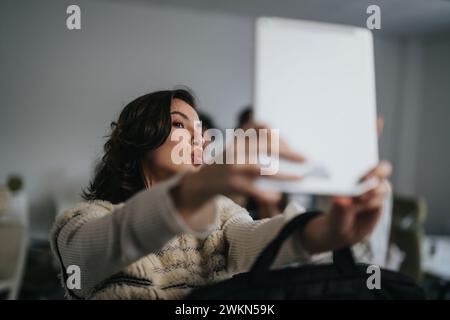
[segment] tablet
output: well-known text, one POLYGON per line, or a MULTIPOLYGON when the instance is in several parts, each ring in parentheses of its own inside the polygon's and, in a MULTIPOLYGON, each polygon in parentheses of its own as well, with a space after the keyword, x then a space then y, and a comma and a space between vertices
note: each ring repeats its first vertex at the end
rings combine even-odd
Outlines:
POLYGON ((300 182, 279 183, 265 178, 259 179, 258 185, 263 188, 298 193, 329 195, 357 195, 373 186, 374 180, 362 185, 358 183, 359 178, 378 163, 378 151, 376 127, 376 98, 372 33, 368 30, 356 27, 289 19, 263 17, 256 21, 256 30, 254 96, 254 116, 257 121, 266 123, 272 128, 280 130, 280 134, 289 145, 304 156, 308 160, 302 165, 295 164, 280 160, 278 172, 300 174, 305 178, 300 182))

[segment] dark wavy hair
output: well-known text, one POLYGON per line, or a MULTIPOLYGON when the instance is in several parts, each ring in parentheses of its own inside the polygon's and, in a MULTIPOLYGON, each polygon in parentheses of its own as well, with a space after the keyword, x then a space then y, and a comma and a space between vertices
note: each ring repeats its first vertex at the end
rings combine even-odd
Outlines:
POLYGON ((136 193, 145 188, 144 178, 142 172, 142 160, 148 152, 154 150, 163 144, 170 134, 171 126, 170 106, 173 99, 180 99, 196 109, 196 99, 189 89, 176 89, 155 92, 144 95, 129 103, 122 111, 117 122, 111 122, 111 131, 104 146, 104 154, 96 167, 94 177, 87 188, 83 190, 82 197, 86 200, 105 200, 115 204, 125 201, 136 193))

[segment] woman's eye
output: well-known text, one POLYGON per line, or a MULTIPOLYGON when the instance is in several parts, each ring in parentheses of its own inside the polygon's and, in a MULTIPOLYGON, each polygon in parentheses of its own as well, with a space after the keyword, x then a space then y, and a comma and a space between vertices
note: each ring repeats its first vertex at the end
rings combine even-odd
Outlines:
POLYGON ((173 126, 177 128, 184 128, 184 127, 183 123, 179 122, 173 122, 173 126))

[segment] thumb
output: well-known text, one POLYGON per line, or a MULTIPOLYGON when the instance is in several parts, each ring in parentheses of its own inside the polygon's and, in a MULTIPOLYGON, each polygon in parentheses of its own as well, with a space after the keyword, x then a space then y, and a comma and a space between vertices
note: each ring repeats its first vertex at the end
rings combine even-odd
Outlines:
POLYGON ((332 211, 335 211, 337 213, 343 213, 345 212, 351 207, 352 203, 352 199, 348 197, 333 197, 331 200, 332 205, 335 210, 332 211))

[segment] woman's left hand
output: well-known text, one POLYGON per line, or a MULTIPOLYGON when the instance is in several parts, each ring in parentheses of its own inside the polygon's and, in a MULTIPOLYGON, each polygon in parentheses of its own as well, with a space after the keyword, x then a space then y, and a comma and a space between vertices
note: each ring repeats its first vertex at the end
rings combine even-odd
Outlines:
POLYGON ((303 245, 308 252, 315 253, 338 249, 356 244, 362 240, 373 231, 381 215, 384 199, 389 191, 389 185, 387 181, 392 172, 392 166, 387 161, 381 161, 377 166, 362 177, 361 182, 373 178, 377 178, 378 182, 376 187, 357 197, 336 197, 332 198, 332 205, 329 213, 315 219, 308 224, 301 235, 303 245))

